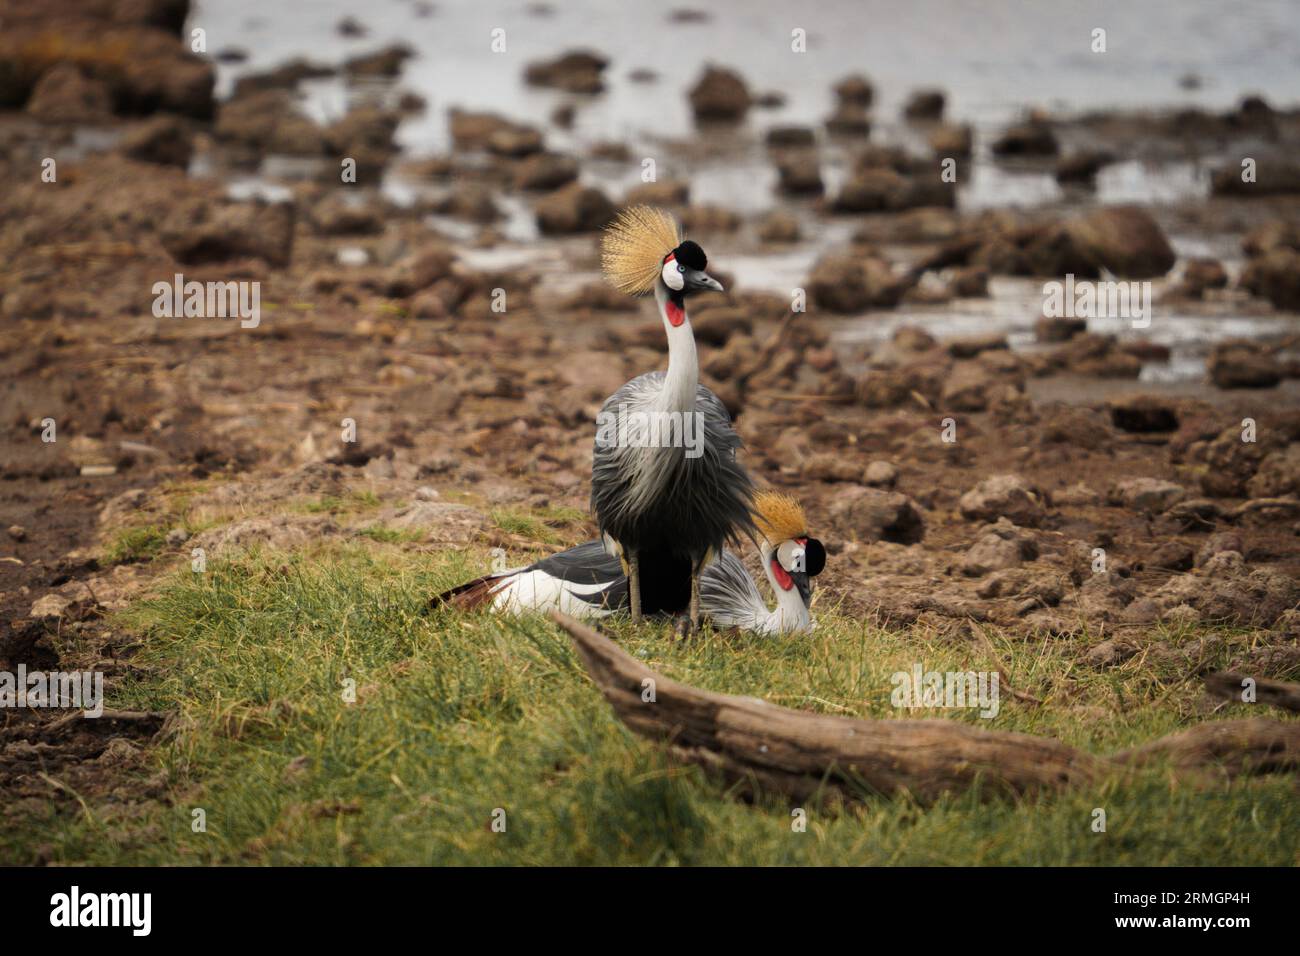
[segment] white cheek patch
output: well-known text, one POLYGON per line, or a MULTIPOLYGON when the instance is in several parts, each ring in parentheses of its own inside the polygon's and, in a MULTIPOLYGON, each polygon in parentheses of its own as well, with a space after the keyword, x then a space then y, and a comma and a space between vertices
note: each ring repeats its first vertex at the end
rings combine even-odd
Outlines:
POLYGON ((664 263, 662 270, 662 278, 665 284, 673 291, 680 291, 683 289, 685 280, 683 275, 679 270, 677 264, 674 260, 670 260, 664 263))

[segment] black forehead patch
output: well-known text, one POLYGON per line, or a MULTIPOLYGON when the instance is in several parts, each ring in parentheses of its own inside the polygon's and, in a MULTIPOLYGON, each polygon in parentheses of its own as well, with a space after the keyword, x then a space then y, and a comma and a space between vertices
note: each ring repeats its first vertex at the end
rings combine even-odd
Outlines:
POLYGON ((691 240, 685 240, 673 251, 676 261, 690 269, 699 270, 705 270, 707 263, 706 256, 702 248, 695 242, 691 240))

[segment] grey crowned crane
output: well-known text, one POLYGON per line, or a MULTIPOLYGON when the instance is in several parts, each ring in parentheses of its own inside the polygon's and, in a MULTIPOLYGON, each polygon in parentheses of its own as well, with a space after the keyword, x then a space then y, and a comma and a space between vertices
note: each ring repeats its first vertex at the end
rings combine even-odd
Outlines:
MULTIPOLYGON (((732 627, 768 635, 804 632, 811 628, 812 579, 825 567, 825 551, 820 541, 809 536, 803 510, 791 497, 765 491, 755 497, 755 522, 760 534, 759 555, 768 581, 776 597, 776 609, 769 609, 747 569, 735 553, 725 550, 702 570, 700 582, 701 615, 720 628, 732 627)), ((430 602, 431 607, 452 606, 465 610, 484 608, 510 614, 558 610, 575 617, 602 618, 627 608, 630 599, 628 579, 618 558, 607 553, 601 540, 590 541, 532 564, 482 577, 439 594, 430 602)), ((673 602, 675 588, 662 590, 656 586, 661 577, 648 577, 643 596, 646 613, 681 613, 686 604, 673 602)))
POLYGON ((753 489, 750 477, 735 455, 741 444, 723 402, 700 382, 696 346, 685 304, 688 296, 703 291, 723 291, 721 284, 706 274, 707 256, 697 243, 683 239, 673 217, 662 211, 638 205, 623 212, 602 237, 601 262, 605 277, 620 291, 635 295, 653 294, 668 341, 668 370, 643 374, 625 384, 605 401, 598 422, 593 459, 591 506, 607 551, 621 560, 628 579, 632 622, 640 622, 648 590, 662 597, 654 603, 675 604, 685 590, 688 629, 698 625, 700 613, 700 571, 728 543, 756 533, 751 517, 753 489))
POLYGON ((755 499, 755 519, 760 536, 759 553, 765 574, 776 598, 776 608, 770 611, 744 565, 729 552, 724 552, 723 559, 709 566, 701 577, 701 604, 715 628, 733 627, 768 635, 802 632, 811 629, 812 579, 824 569, 825 549, 821 542, 809 535, 803 508, 793 498, 773 492, 762 492, 755 499))

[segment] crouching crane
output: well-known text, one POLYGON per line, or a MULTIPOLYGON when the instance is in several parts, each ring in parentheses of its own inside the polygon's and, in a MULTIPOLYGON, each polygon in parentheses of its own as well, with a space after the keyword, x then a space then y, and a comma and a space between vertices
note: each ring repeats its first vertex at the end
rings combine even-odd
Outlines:
MULTIPOLYGON (((776 597, 776 609, 769 609, 743 562, 733 551, 725 550, 701 571, 700 583, 701 615, 719 628, 733 627, 767 635, 798 633, 811 629, 812 580, 825 566, 825 548, 808 534, 803 508, 790 497, 765 491, 755 498, 755 522, 761 537, 758 550, 764 573, 776 597)), ((485 608, 508 614, 557 610, 575 617, 602 618, 627 608, 630 601, 629 580, 617 556, 608 554, 601 540, 593 540, 529 565, 481 577, 440 594, 431 600, 430 607, 451 606, 465 610, 485 608)), ((642 598, 645 613, 678 614, 687 608, 680 587, 660 588, 660 583, 673 579, 647 563, 642 598)))
POLYGON ((700 570, 730 542, 753 536, 751 479, 735 455, 741 444, 723 402, 700 382, 696 346, 685 305, 686 297, 702 291, 722 291, 722 285, 706 273, 707 256, 697 243, 683 239, 674 220, 665 212, 644 206, 627 209, 607 230, 602 240, 602 268, 606 278, 620 291, 635 295, 653 294, 668 341, 668 370, 643 374, 625 384, 605 401, 598 423, 593 460, 591 505, 607 552, 619 558, 627 575, 632 621, 641 621, 646 590, 671 593, 685 589, 689 629, 700 623, 700 570))

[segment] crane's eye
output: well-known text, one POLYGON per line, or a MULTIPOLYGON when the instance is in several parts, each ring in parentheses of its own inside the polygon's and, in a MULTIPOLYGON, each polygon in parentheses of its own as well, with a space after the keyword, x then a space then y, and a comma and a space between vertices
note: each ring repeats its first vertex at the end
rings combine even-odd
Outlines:
POLYGON ((682 265, 670 260, 663 265, 661 273, 664 284, 671 290, 679 292, 685 288, 685 280, 684 275, 685 269, 682 265))

